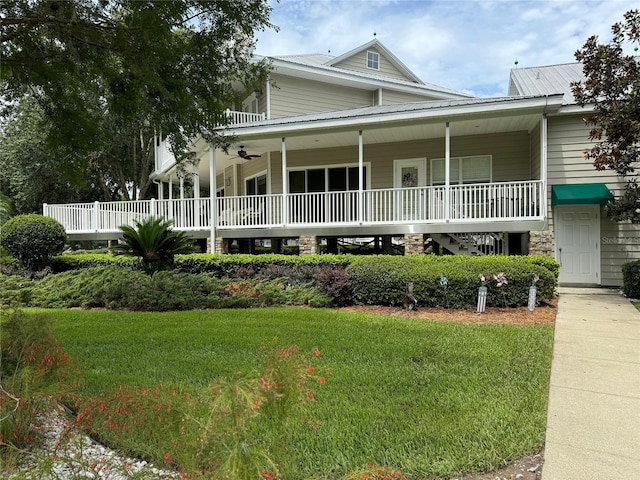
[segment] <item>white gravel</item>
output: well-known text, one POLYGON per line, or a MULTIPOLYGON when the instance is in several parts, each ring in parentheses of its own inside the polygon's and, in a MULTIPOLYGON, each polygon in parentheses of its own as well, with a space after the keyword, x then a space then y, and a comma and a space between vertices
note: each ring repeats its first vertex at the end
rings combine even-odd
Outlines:
POLYGON ((94 479, 109 480, 153 480, 176 479, 180 477, 176 472, 159 469, 143 460, 124 457, 98 443, 78 430, 61 409, 41 418, 44 441, 42 448, 30 453, 18 470, 9 475, 8 479, 59 480, 94 479))

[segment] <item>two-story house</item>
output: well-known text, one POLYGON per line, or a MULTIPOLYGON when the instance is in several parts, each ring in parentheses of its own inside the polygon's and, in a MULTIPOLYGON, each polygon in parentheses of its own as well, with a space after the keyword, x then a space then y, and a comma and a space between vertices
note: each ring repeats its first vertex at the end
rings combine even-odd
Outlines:
POLYGON ((258 241, 268 241, 277 252, 285 238, 298 240, 301 254, 318 252, 321 244, 331 252, 341 238, 373 239, 381 252, 389 251, 396 242, 403 242, 406 255, 423 253, 427 242, 449 252, 481 255, 489 253, 514 254, 541 253, 552 255, 561 262, 561 283, 621 285, 620 264, 640 257, 640 241, 637 226, 609 221, 601 208, 622 185, 619 178, 609 172, 597 172, 582 157, 589 144, 582 110, 575 105, 568 84, 582 75, 578 64, 512 70, 509 97, 479 98, 423 82, 376 39, 338 57, 317 54, 272 57, 273 70, 267 82, 244 100, 240 111, 228 111, 233 121, 224 131, 236 139, 228 154, 210 147, 200 138, 192 143, 196 162, 189 176, 180 173, 164 141, 157 144, 154 179, 158 185, 158 200, 46 206, 44 212, 63 222, 70 237, 93 239, 118 237, 118 226, 148 215, 163 215, 197 238, 208 238, 211 251, 226 253, 232 240, 249 249, 258 241), (192 198, 185 198, 184 182, 193 183, 192 198))

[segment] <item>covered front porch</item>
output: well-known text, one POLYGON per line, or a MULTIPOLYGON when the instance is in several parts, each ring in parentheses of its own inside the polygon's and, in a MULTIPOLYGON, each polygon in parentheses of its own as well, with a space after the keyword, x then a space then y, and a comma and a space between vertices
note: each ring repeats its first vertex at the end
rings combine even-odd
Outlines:
POLYGON ((44 205, 44 214, 60 220, 72 240, 103 240, 119 238, 121 224, 133 225, 147 216, 159 216, 171 220, 175 228, 198 238, 210 238, 213 252, 218 238, 287 238, 306 235, 329 236, 350 236, 477 232, 524 232, 543 229, 547 218, 546 145, 547 114, 561 105, 561 96, 436 102, 383 106, 268 120, 253 118, 222 131, 235 140, 228 152, 215 149, 199 138, 193 145, 194 165, 180 169, 160 143, 153 180, 158 184, 158 199, 122 202, 44 205))

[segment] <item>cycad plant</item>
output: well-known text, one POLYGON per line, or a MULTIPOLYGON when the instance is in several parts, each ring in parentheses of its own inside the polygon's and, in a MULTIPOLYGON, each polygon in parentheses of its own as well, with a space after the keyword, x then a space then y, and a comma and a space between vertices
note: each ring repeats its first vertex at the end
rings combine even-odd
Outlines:
POLYGON ((171 229, 172 221, 157 217, 149 217, 136 223, 136 229, 126 224, 119 227, 123 234, 121 242, 112 248, 118 252, 128 255, 141 257, 145 271, 151 273, 160 270, 173 268, 175 254, 190 253, 195 251, 192 239, 184 232, 171 229))

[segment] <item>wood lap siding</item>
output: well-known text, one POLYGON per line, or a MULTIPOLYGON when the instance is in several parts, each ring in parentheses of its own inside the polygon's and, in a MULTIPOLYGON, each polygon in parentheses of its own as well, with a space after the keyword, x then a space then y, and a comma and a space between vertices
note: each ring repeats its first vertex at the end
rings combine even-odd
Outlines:
POLYGON ((408 78, 399 70, 376 48, 370 48, 359 53, 333 66, 335 67, 362 72, 370 74, 378 74, 383 76, 405 80, 412 80, 408 78), (379 70, 373 69, 367 67, 367 51, 375 52, 379 54, 379 70))
MULTIPOLYGON (((506 181, 539 179, 530 177, 529 150, 529 136, 526 131, 504 134, 451 137, 451 157, 461 156, 492 155, 493 181, 506 181)), ((418 158, 427 158, 427 181, 429 181, 430 159, 444 157, 444 138, 398 143, 366 144, 366 130, 364 136, 365 140, 363 148, 365 162, 370 164, 371 189, 393 188, 393 161, 397 159, 418 158)), ((311 168, 315 166, 340 165, 347 164, 357 165, 358 159, 357 146, 324 149, 315 149, 292 151, 287 151, 287 168, 311 168)), ((272 152, 271 173, 272 193, 282 193, 281 170, 281 152, 272 152)))
MULTIPOLYGON (((583 157, 584 150, 590 147, 588 136, 589 129, 585 126, 581 116, 567 116, 549 118, 548 139, 548 190, 550 206, 551 185, 580 183, 603 182, 617 195, 624 186, 624 182, 611 170, 599 172, 594 169, 592 164, 583 157)), ((628 222, 615 222, 608 219, 602 207, 600 216, 601 280, 602 286, 618 286, 622 284, 621 265, 627 262, 640 259, 640 225, 633 225, 628 222)), ((553 209, 550 208, 549 228, 553 230, 553 209)))
POLYGON ((407 93, 387 90, 383 90, 382 96, 383 104, 386 105, 408 103, 427 101, 431 100, 435 100, 435 98, 430 96, 414 94, 407 93))
POLYGON ((304 114, 341 110, 371 105, 373 98, 372 91, 333 85, 302 79, 292 79, 287 77, 277 76, 275 80, 275 86, 271 90, 271 117, 276 118, 304 114))

